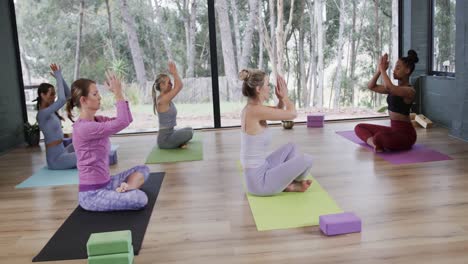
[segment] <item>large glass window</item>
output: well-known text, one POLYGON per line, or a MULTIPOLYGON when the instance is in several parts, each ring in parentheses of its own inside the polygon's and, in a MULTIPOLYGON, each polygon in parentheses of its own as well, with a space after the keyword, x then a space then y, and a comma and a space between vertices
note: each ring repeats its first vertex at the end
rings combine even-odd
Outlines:
MULTIPOLYGON (((366 85, 376 68, 377 60, 382 53, 389 53, 392 64, 396 62, 398 51, 398 0, 378 0, 370 2, 363 0, 316 0, 312 1, 294 0, 214 0, 216 21, 208 21, 208 1, 184 0, 104 0, 100 1, 70 0, 59 1, 47 0, 38 1, 16 0, 15 4, 22 66, 29 120, 34 120, 36 113, 32 100, 37 96, 35 88, 42 82, 56 83, 49 74, 48 64, 55 62, 62 66, 65 78, 69 84, 78 77, 96 80, 103 95, 102 109, 99 114, 114 115, 113 100, 103 86, 105 69, 113 69, 125 80, 127 97, 131 104, 135 122, 123 132, 153 131, 158 129, 158 118, 153 114, 152 86, 157 74, 166 72, 168 59, 175 60, 184 83, 184 88, 174 101, 178 108, 178 125, 198 128, 213 127, 213 105, 211 76, 209 23, 216 24, 219 94, 222 126, 240 125, 240 112, 245 103, 237 73, 243 68, 258 68, 267 72, 273 85, 276 73, 283 74, 288 83, 290 97, 298 108, 299 116, 297 121, 305 121, 308 113, 324 112, 327 120, 381 116, 387 113, 377 111, 385 105, 385 98, 369 91, 366 85)), ((71 121, 63 123, 65 132, 71 130, 71 121)), ((277 103, 272 92, 271 103, 277 103)))
MULTIPOLYGON (((57 62, 63 69, 63 74, 69 85, 77 78, 88 78, 96 81, 102 94, 102 109, 97 114, 115 116, 114 99, 103 85, 105 69, 112 69, 120 75, 125 83, 125 93, 131 105, 134 121, 124 132, 154 131, 158 129, 158 118, 153 112, 152 88, 154 80, 159 73, 167 73, 167 59, 175 61, 184 84, 184 88, 174 100, 178 110, 178 126, 213 127, 213 116, 210 53, 208 29, 207 1, 185 0, 174 1, 168 0, 126 0, 80 1, 68 0, 64 1, 46 0, 38 1, 16 0, 15 4, 23 75, 29 120, 33 123, 37 112, 32 101, 37 95, 37 86, 44 81, 55 85, 55 81, 49 74, 48 64, 57 62)), ((71 121, 64 122, 64 132, 71 131, 71 121)))
MULTIPOLYGON (((383 96, 372 93, 367 89, 367 83, 375 72, 378 58, 384 53, 388 53, 393 64, 398 58, 398 0, 367 1, 361 0, 321 0, 309 1, 275 0, 245 0, 241 1, 223 0, 216 0, 219 70, 220 76, 222 125, 239 125, 239 113, 245 102, 241 92, 241 84, 236 75, 243 68, 259 68, 269 73, 271 82, 275 79, 274 75, 278 72, 284 76, 288 83, 290 97, 296 104, 299 114, 298 121, 305 121, 308 113, 324 112, 327 120, 382 116, 387 114, 379 111, 386 103, 383 96)), ((271 105, 276 102, 272 92, 271 105)))
POLYGON ((432 46, 432 71, 436 73, 455 73, 455 34, 456 30, 455 15, 456 0, 433 0, 433 14, 432 19, 433 23, 432 32, 433 45, 432 46))

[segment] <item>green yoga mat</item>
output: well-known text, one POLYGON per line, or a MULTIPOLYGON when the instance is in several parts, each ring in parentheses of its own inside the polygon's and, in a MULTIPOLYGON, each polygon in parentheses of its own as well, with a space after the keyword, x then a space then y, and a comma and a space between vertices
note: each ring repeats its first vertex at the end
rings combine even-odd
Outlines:
MULTIPOLYGON (((339 213, 343 212, 337 204, 314 178, 308 176, 313 182, 307 191, 303 193, 295 192, 283 192, 273 196, 264 197, 256 196, 246 193, 250 206, 258 231, 265 231, 269 230, 293 228, 319 225, 319 215, 339 213)), ((243 177, 241 172, 242 180, 243 177)))
POLYGON ((156 145, 148 156, 145 164, 164 163, 171 162, 190 161, 203 160, 203 141, 201 135, 197 133, 196 135, 195 133, 193 139, 188 142, 187 148, 170 149, 161 149, 156 145))
MULTIPOLYGON (((78 184, 79 182, 77 169, 57 170, 49 170, 45 165, 24 181, 16 186, 15 188, 24 188, 41 187, 54 186, 69 185, 78 184)), ((111 151, 119 149, 119 145, 111 145, 111 151)))

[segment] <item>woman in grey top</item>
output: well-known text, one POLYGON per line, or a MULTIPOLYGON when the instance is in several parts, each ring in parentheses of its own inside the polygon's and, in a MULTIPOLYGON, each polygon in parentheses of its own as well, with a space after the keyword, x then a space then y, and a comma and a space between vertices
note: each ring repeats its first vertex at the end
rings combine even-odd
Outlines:
POLYGON ((188 141, 192 140, 193 134, 193 130, 191 127, 187 127, 180 129, 173 129, 177 124, 176 120, 177 114, 177 110, 172 100, 182 89, 183 85, 178 73, 174 62, 168 62, 169 73, 174 77, 174 86, 172 83, 170 77, 166 74, 159 74, 153 86, 152 93, 155 114, 157 113, 159 120, 159 131, 157 140, 159 148, 164 149, 168 149, 185 148, 188 141), (160 95, 157 95, 157 91, 159 91, 160 95))
POLYGON ((36 118, 40 128, 43 133, 46 147, 46 156, 48 169, 54 170, 58 170, 76 168, 76 163, 77 161, 74 149, 72 144, 71 144, 64 148, 63 141, 63 134, 61 122, 65 120, 56 112, 63 107, 66 102, 66 98, 70 96, 70 90, 63 78, 59 67, 55 64, 51 64, 50 67, 52 71, 51 74, 56 78, 57 84, 57 95, 58 99, 56 101, 56 91, 52 85, 47 83, 41 83, 38 89, 37 106, 38 112, 36 118))

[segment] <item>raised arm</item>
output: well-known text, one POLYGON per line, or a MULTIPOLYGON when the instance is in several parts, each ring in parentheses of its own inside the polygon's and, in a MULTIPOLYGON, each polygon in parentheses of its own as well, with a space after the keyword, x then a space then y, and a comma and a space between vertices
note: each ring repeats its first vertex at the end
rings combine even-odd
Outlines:
POLYGON ((275 88, 275 95, 276 95, 278 99, 278 103, 276 107, 276 108, 280 109, 284 109, 285 105, 282 99, 282 95, 279 90, 278 87, 279 87, 278 84, 278 77, 277 80, 277 84, 275 88))
POLYGON ((285 105, 283 101, 282 96, 279 92, 278 87, 278 83, 277 86, 275 88, 275 94, 278 99, 278 104, 275 106, 268 106, 266 107, 277 109, 284 109, 285 107, 285 105))
POLYGON ((97 139, 101 138, 108 137, 122 130, 128 126, 132 122, 132 118, 128 103, 127 101, 121 100, 116 101, 117 117, 113 118, 101 117, 103 116, 96 117, 97 122, 83 122, 80 127, 80 134, 86 135, 87 138, 92 139, 97 139))
POLYGON ((162 94, 159 100, 164 103, 168 103, 180 92, 183 87, 183 84, 177 70, 176 66, 174 62, 170 61, 168 64, 168 69, 170 74, 173 76, 174 80, 174 85, 173 89, 169 92, 165 94, 162 94))
POLYGON ((291 120, 296 118, 297 114, 296 109, 294 103, 289 100, 288 95, 287 89, 287 85, 284 79, 280 75, 277 78, 277 85, 275 88, 275 93, 279 99, 278 108, 272 108, 264 106, 257 106, 254 112, 255 118, 259 120, 270 120, 274 121, 281 120, 291 120))
MULTIPOLYGON (((298 116, 297 115, 294 109, 294 111, 283 109, 274 108, 265 106, 256 106, 256 107, 253 112, 255 117, 255 119, 262 120, 269 120, 273 121, 290 120, 294 119, 298 116)), ((288 100, 291 104, 293 103, 288 100)))
POLYGON ((406 98, 413 100, 415 96, 415 91, 412 87, 406 86, 395 86, 391 81, 385 70, 382 74, 382 78, 384 83, 385 88, 389 94, 406 98))
POLYGON ((66 102, 66 99, 64 91, 64 82, 62 74, 60 68, 54 64, 51 64, 51 68, 53 71, 53 75, 56 79, 56 86, 57 100, 52 104, 46 108, 42 109, 41 112, 46 116, 53 114, 64 106, 66 102))
POLYGON ((383 94, 388 94, 388 92, 386 89, 383 85, 378 85, 377 82, 381 74, 380 67, 380 65, 383 60, 385 55, 380 58, 378 68, 377 66, 377 70, 372 78, 369 82, 368 84, 368 88, 372 91, 383 94))
MULTIPOLYGON (((62 77, 63 81, 64 90, 65 98, 67 99, 71 97, 71 91, 65 80, 62 77)), ((61 70, 59 66, 57 64, 53 63, 50 66, 51 70, 50 75, 54 77, 55 79, 55 75, 54 72, 57 70, 61 70)))
POLYGON ((116 77, 114 73, 106 73, 107 80, 106 83, 107 88, 114 94, 116 102, 117 114, 116 118, 96 117, 98 122, 83 122, 80 128, 81 132, 89 138, 92 139, 107 137, 120 131, 125 128, 133 121, 131 113, 129 107, 128 102, 124 100, 124 98, 122 90, 121 81, 116 77))

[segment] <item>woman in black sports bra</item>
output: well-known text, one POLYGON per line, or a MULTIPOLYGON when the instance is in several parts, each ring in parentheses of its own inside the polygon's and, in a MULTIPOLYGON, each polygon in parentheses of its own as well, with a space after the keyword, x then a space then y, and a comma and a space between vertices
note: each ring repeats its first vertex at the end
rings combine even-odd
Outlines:
POLYGON ((419 60, 417 54, 414 50, 409 50, 407 57, 403 57, 399 58, 395 65, 393 72, 394 79, 398 80, 398 85, 394 85, 387 74, 387 70, 389 66, 388 55, 384 54, 380 59, 377 71, 369 82, 367 87, 372 91, 383 94, 388 94, 387 99, 389 114, 391 122, 391 127, 369 124, 358 124, 355 128, 355 132, 358 137, 369 145, 373 147, 376 152, 381 152, 385 150, 406 150, 411 148, 417 140, 416 132, 412 124, 409 116, 411 107, 415 98, 415 91, 409 82, 409 77, 414 70, 416 64, 419 60), (377 85, 377 80, 382 75, 383 85, 377 85))

